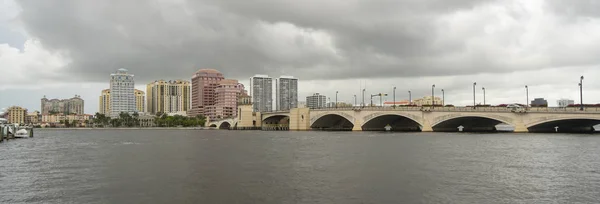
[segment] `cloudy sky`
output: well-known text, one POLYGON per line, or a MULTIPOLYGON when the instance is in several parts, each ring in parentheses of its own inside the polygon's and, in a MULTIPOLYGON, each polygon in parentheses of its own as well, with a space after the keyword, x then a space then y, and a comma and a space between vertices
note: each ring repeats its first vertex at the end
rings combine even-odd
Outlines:
POLYGON ((584 75, 584 103, 600 103, 600 83, 596 78, 600 73, 600 2, 588 0, 274 0, 247 1, 227 0, 116 0, 92 1, 70 0, 0 0, 0 108, 18 104, 32 110, 40 110, 40 97, 65 98, 80 94, 86 101, 86 113, 96 113, 101 89, 108 88, 109 74, 122 66, 135 75, 138 89, 156 79, 188 79, 200 68, 216 68, 228 77, 241 80, 248 86, 248 78, 255 74, 266 74, 272 76, 291 75, 300 79, 299 98, 317 92, 334 97, 339 90, 339 100, 351 102, 355 93, 360 97, 361 87, 367 89, 367 94, 392 93, 392 87, 397 86, 397 99, 407 99, 409 89, 415 98, 431 94, 431 85, 436 84, 436 95, 441 95, 441 88, 445 89, 446 103, 458 105, 472 104, 472 83, 477 82, 477 103, 482 102, 483 94, 481 87, 486 87, 487 103, 526 103, 525 84, 530 86, 530 98, 545 97, 553 106, 559 98, 578 99, 579 76, 584 75))

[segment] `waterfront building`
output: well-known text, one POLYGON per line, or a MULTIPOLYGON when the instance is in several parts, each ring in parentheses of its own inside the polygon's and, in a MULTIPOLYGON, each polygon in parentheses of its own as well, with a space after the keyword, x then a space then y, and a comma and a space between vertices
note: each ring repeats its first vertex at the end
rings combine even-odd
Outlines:
POLYGON ((114 117, 118 116, 121 112, 131 113, 133 112, 137 112, 136 105, 136 100, 134 88, 135 87, 134 74, 129 74, 127 69, 122 68, 111 74, 110 87, 110 116, 114 117))
POLYGON ((42 115, 41 117, 41 121, 40 123, 44 126, 62 126, 68 121, 69 124, 73 124, 79 126, 83 126, 87 125, 86 121, 89 123, 93 117, 92 115, 86 114, 72 115, 74 114, 68 115, 64 115, 60 114, 60 115, 55 114, 53 115, 42 115))
POLYGON ((318 94, 320 93, 315 93, 311 96, 307 96, 306 99, 306 107, 311 109, 315 109, 324 108, 326 107, 327 100, 326 96, 322 95, 318 94))
POLYGON ((84 114, 84 101, 79 95, 75 95, 73 98, 67 99, 49 99, 44 96, 41 100, 41 113, 44 114, 84 114))
MULTIPOLYGON (((388 107, 393 107, 394 105, 397 106, 405 106, 410 105, 410 102, 407 100, 401 100, 399 101, 395 101, 397 102, 391 101, 385 101, 383 105, 383 106, 388 107)), ((441 105, 441 101, 440 104, 438 105, 441 105)))
POLYGON ((188 115, 193 117, 199 115, 206 115, 204 110, 206 106, 215 105, 216 101, 215 90, 219 84, 220 81, 224 79, 223 75, 218 71, 213 69, 201 69, 195 73, 192 78, 191 99, 191 108, 188 115))
POLYGON ((110 110, 110 89, 105 89, 104 91, 103 89, 99 98, 99 106, 98 113, 106 115, 109 115, 111 111, 110 110))
POLYGON ((39 124, 41 121, 41 113, 39 111, 35 111, 31 113, 28 113, 25 119, 25 124, 39 124))
POLYGON ((145 92, 141 90, 136 89, 134 90, 135 98, 135 108, 137 112, 144 112, 146 111, 145 106, 145 92))
POLYGON ((574 100, 566 99, 560 99, 558 100, 557 101, 558 107, 569 107, 567 106, 571 105, 575 104, 574 100))
POLYGON ((298 108, 298 80, 292 76, 282 76, 276 80, 276 103, 278 111, 284 111, 289 110, 293 108, 298 108))
POLYGON ((7 109, 7 119, 8 123, 12 123, 25 124, 25 120, 27 115, 27 109, 17 106, 12 106, 7 109))
POLYGON ((253 106, 253 112, 268 112, 273 110, 272 105, 273 107, 272 83, 273 79, 265 75, 256 75, 250 78, 250 94, 252 98, 253 106))
POLYGON ((220 118, 231 118, 237 116, 237 109, 238 99, 244 92, 244 86, 236 80, 230 79, 226 79, 219 81, 219 84, 215 90, 215 105, 206 106, 205 111, 205 116, 212 120, 220 118))
POLYGON ((433 101, 436 106, 441 106, 442 104, 442 99, 439 97, 435 97, 434 100, 432 101, 432 96, 425 96, 425 97, 413 100, 413 104, 417 106, 431 106, 433 101))
POLYGON ((169 81, 161 80, 157 80, 147 85, 147 101, 148 113, 154 114, 159 113, 168 113, 166 114, 175 113, 181 115, 186 115, 190 108, 191 87, 191 83, 188 81, 179 80, 169 81))

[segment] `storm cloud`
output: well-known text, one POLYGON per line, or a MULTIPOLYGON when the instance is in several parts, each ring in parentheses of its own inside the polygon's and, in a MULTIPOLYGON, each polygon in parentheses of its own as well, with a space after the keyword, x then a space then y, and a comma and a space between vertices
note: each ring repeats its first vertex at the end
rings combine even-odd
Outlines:
POLYGON ((237 1, 212 0, 198 1, 135 0, 79 1, 75 0, 47 1, 18 1, 23 10, 18 17, 30 35, 40 40, 47 49, 66 52, 72 61, 66 69, 76 75, 67 78, 80 80, 105 81, 107 74, 120 67, 127 68, 141 80, 188 77, 199 68, 217 68, 230 77, 245 78, 257 73, 294 75, 302 79, 338 79, 460 75, 483 73, 497 73, 599 64, 600 37, 594 10, 600 8, 589 1, 497 1, 463 0, 405 0, 331 1, 309 0, 305 1, 283 0, 237 1), (592 30, 563 29, 573 27, 592 30), (589 20, 566 19, 582 17, 589 20), (584 27, 593 23, 593 28, 584 27))
MULTIPOLYGON (((453 103, 465 105, 472 103, 472 82, 477 81, 493 96, 487 100, 496 103, 523 102, 521 90, 526 83, 532 88, 532 94, 552 100, 564 97, 575 99, 579 75, 598 75, 600 67, 600 5, 596 1, 580 0, 329 0, 264 0, 248 1, 226 0, 109 0, 99 1, 55 0, 49 1, 21 0, 16 2, 20 11, 9 21, 24 31, 27 41, 22 51, 11 42, 0 42, 0 71, 10 72, 10 76, 0 76, 0 91, 20 88, 33 84, 49 87, 72 87, 73 82, 83 87, 68 94, 80 94, 83 89, 93 98, 107 82, 109 74, 122 67, 129 69, 140 86, 156 79, 189 79, 194 72, 202 68, 217 68, 229 78, 246 79, 254 74, 291 75, 301 79, 300 98, 315 92, 331 95, 338 91, 345 101, 350 101, 366 86, 371 93, 390 92, 392 85, 404 90, 412 90, 417 97, 429 94, 432 83, 444 88, 453 103)), ((586 88, 593 94, 600 83, 586 79, 586 88)))

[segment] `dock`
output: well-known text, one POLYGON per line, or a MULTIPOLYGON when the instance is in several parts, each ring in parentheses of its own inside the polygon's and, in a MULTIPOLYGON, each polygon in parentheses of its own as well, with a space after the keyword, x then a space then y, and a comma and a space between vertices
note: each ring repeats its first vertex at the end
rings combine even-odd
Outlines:
POLYGON ((34 127, 20 126, 13 124, 0 124, 0 142, 2 142, 15 139, 24 138, 32 138, 34 135, 34 127), (26 134, 19 134, 18 132, 22 130, 26 130, 26 134))

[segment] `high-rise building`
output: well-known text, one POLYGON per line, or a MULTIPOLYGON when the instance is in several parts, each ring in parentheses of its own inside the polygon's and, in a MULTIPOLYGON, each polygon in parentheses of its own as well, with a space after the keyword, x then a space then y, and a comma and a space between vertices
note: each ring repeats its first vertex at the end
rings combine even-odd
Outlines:
POLYGON ((307 96, 306 99, 306 107, 312 109, 326 108, 326 103, 327 101, 326 96, 322 95, 319 94, 319 93, 315 93, 311 96, 307 96))
POLYGON ((276 102, 278 111, 283 111, 298 107, 298 79, 291 76, 282 76, 277 79, 276 86, 276 102))
POLYGON ((204 110, 206 106, 215 105, 216 101, 215 90, 219 84, 220 81, 224 79, 223 75, 219 71, 212 69, 202 69, 197 71, 192 78, 191 99, 191 103, 192 107, 188 114, 190 116, 205 115, 204 110))
POLYGON ((558 100, 557 101, 558 107, 569 107, 567 106, 571 105, 575 104, 574 100, 566 99, 560 99, 558 100))
POLYGON ((12 106, 7 109, 7 119, 9 123, 11 123, 24 124, 26 119, 27 113, 27 109, 17 106, 12 106))
POLYGON ((111 74, 110 87, 110 117, 116 117, 122 112, 130 113, 133 112, 137 112, 136 105, 136 99, 134 89, 135 86, 134 75, 128 73, 128 70, 121 68, 115 73, 111 74))
POLYGON ((136 112, 145 112, 145 95, 144 91, 143 91, 136 89, 134 90, 135 98, 135 102, 136 112))
POLYGON ((273 79, 265 75, 256 75, 250 78, 250 94, 252 98, 253 102, 253 112, 265 112, 272 111, 273 101, 272 88, 273 90, 272 83, 273 79))
POLYGON ((205 106, 205 116, 211 119, 227 118, 236 117, 237 115, 237 109, 238 99, 244 92, 244 86, 236 80, 230 79, 224 79, 219 82, 219 84, 215 90, 215 105, 205 106))
POLYGON ((170 81, 158 80, 147 85, 147 104, 148 112, 152 114, 161 113, 170 113, 182 115, 186 115, 190 108, 190 103, 191 85, 189 81, 178 80, 170 81))
POLYGON ((47 99, 45 95, 41 100, 41 106, 42 114, 84 114, 84 101, 79 95, 75 95, 75 97, 68 99, 47 99))
POLYGON ((106 115, 110 114, 111 110, 110 112, 110 89, 104 89, 103 91, 102 89, 101 95, 99 98, 99 106, 98 113, 106 115))

